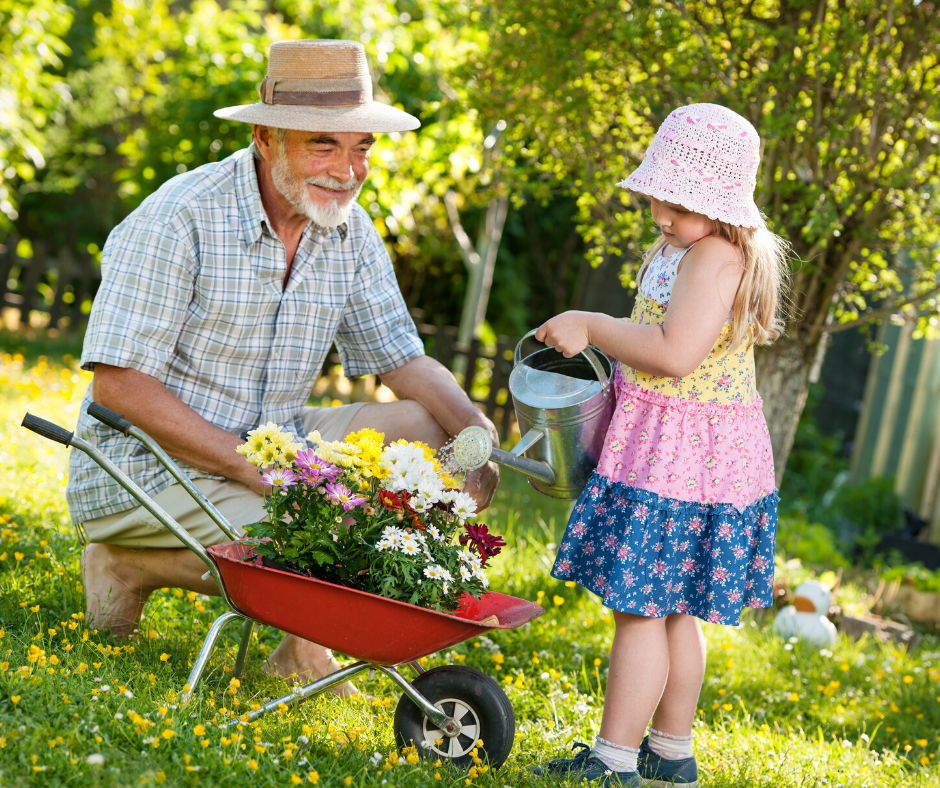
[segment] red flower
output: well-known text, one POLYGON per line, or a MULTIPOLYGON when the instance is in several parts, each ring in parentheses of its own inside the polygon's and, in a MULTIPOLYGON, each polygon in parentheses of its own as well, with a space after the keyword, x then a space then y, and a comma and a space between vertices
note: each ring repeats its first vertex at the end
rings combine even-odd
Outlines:
POLYGON ((487 558, 498 555, 507 544, 502 537, 490 534, 486 525, 465 524, 466 535, 459 537, 460 545, 467 545, 469 541, 471 546, 480 556, 482 565, 485 565, 487 558))
POLYGON ((409 503, 412 496, 407 490, 403 490, 400 494, 385 490, 380 490, 379 495, 380 501, 387 509, 400 512, 407 515, 410 520, 412 525, 419 530, 426 531, 427 529, 419 514, 409 503))

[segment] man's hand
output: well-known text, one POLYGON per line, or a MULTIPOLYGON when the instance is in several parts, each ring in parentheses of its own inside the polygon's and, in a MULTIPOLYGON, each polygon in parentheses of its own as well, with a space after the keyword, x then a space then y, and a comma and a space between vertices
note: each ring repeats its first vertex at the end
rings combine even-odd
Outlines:
POLYGON ((484 466, 467 474, 464 491, 473 497, 477 504, 477 511, 481 512, 489 506, 497 488, 499 480, 499 467, 491 461, 484 466))
POLYGON ((578 354, 591 344, 590 329, 590 323, 593 313, 580 311, 568 311, 548 320, 536 331, 535 338, 548 345, 554 347, 566 357, 570 358, 578 354))
MULTIPOLYGON (((445 442, 448 436, 455 436, 468 426, 479 426, 486 430, 495 446, 499 445, 498 434, 494 425, 471 401, 450 372, 435 360, 426 355, 413 359, 398 369, 382 374, 382 382, 390 388, 399 400, 412 400, 422 405, 425 413, 440 436, 436 441, 436 448, 445 442)), ((465 491, 473 497, 480 512, 490 504, 498 484, 499 472, 495 463, 491 463, 467 475, 465 491)), ((349 428, 375 420, 371 410, 367 415, 364 409, 349 428)), ((414 436, 404 436, 411 440, 414 436)))

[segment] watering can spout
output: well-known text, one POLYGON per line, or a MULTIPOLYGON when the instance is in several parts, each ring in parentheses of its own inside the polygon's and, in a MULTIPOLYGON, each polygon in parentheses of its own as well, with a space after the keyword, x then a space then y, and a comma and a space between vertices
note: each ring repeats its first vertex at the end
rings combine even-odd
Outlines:
POLYGON ((510 453, 497 448, 491 448, 490 459, 503 466, 509 467, 526 475, 535 480, 550 486, 555 484, 556 476, 552 467, 545 462, 536 460, 523 456, 523 452, 543 437, 544 433, 538 430, 530 430, 510 453))
POLYGON ((554 485, 556 478, 555 470, 547 463, 522 456, 525 451, 544 437, 544 432, 535 429, 528 431, 519 443, 509 452, 493 447, 489 435, 480 427, 469 427, 461 432, 454 441, 453 448, 455 461, 460 468, 466 471, 475 470, 491 460, 500 465, 511 468, 547 485, 554 485))

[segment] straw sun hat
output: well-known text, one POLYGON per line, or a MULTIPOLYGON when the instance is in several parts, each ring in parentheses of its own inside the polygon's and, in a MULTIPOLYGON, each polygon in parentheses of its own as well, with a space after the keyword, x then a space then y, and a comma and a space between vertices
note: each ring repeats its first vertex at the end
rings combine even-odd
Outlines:
POLYGON ((223 108, 213 114, 219 118, 286 129, 317 132, 397 132, 417 129, 421 122, 399 109, 373 101, 371 78, 363 46, 359 42, 343 40, 293 40, 273 43, 270 48, 267 75, 259 88, 261 103, 223 108))

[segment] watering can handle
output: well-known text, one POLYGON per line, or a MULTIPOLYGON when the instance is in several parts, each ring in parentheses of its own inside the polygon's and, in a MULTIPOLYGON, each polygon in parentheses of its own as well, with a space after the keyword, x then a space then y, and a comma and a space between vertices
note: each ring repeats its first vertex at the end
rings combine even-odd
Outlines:
MULTIPOLYGON (((607 386, 609 379, 600 361, 592 348, 588 345, 581 353, 588 361, 594 370, 601 385, 602 389, 607 386)), ((522 361, 521 356, 522 345, 525 340, 535 335, 538 329, 533 329, 524 335, 519 341, 515 348, 513 357, 514 367, 519 365, 522 361)))

